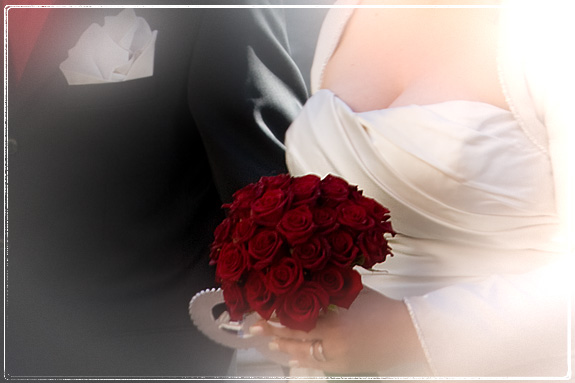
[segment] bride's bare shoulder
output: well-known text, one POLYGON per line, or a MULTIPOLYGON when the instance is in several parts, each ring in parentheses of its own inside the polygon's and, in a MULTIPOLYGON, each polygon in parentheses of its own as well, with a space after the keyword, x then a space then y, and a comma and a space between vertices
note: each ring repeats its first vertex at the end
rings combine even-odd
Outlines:
MULTIPOLYGON (((435 103, 455 99, 466 99, 486 102, 505 107, 505 101, 500 88, 497 73, 497 32, 496 23, 498 10, 494 8, 428 7, 400 7, 404 5, 462 5, 461 1, 449 0, 386 0, 365 0, 360 4, 368 7, 356 9, 348 22, 335 51, 326 66, 321 87, 330 89, 357 111, 378 109, 405 104, 435 103), (397 5, 398 7, 374 7, 377 5, 397 5)), ((498 5, 496 0, 472 0, 464 2, 472 5, 498 5)))

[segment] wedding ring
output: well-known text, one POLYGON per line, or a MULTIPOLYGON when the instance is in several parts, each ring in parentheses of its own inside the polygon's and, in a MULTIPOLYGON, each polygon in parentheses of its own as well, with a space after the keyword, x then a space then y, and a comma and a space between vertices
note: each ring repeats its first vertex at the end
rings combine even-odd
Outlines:
POLYGON ((323 345, 321 340, 315 340, 311 343, 310 348, 310 356, 315 360, 318 362, 326 362, 327 360, 325 357, 323 350, 323 345))

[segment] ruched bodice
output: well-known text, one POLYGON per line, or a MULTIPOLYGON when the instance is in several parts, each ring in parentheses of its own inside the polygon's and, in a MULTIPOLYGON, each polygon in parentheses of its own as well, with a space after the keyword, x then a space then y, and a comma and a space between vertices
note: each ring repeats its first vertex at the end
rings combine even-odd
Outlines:
POLYGON ((364 273, 364 283, 396 298, 425 293, 461 280, 471 280, 495 274, 523 273, 546 263, 555 250, 549 244, 558 222, 554 212, 552 173, 548 156, 528 138, 509 111, 484 103, 465 101, 452 101, 422 106, 414 105, 356 113, 330 91, 323 89, 313 95, 289 130, 286 138, 288 167, 294 176, 312 172, 322 176, 329 173, 336 174, 355 184, 390 209, 394 227, 398 234, 391 242, 395 257, 378 267, 389 273, 364 273))

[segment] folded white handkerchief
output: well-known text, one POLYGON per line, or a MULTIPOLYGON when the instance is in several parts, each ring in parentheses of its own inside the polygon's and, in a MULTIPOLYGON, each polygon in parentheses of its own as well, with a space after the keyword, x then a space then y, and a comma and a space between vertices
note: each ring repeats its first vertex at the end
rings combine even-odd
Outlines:
POLYGON ((154 63, 154 54, 157 31, 152 31, 147 22, 141 17, 137 17, 133 9, 125 9, 115 16, 107 16, 103 26, 94 23, 84 32, 75 46, 69 50, 67 59, 60 64, 60 68, 66 78, 69 85, 92 84, 123 81, 152 76, 154 63))

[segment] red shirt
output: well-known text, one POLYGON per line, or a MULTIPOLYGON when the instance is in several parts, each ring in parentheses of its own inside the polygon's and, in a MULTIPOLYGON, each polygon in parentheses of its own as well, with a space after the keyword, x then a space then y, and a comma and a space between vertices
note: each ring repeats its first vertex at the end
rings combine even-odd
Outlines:
MULTIPOLYGON (((8 41, 9 69, 13 70, 18 81, 23 74, 29 58, 32 51, 44 25, 51 10, 52 9, 40 6, 45 5, 52 5, 55 0, 27 0, 25 5, 36 5, 39 7, 21 8, 9 8, 7 13, 8 33, 8 41), (13 64, 13 68, 9 67, 13 64)), ((15 5, 10 1, 2 1, 3 5, 15 5)))

